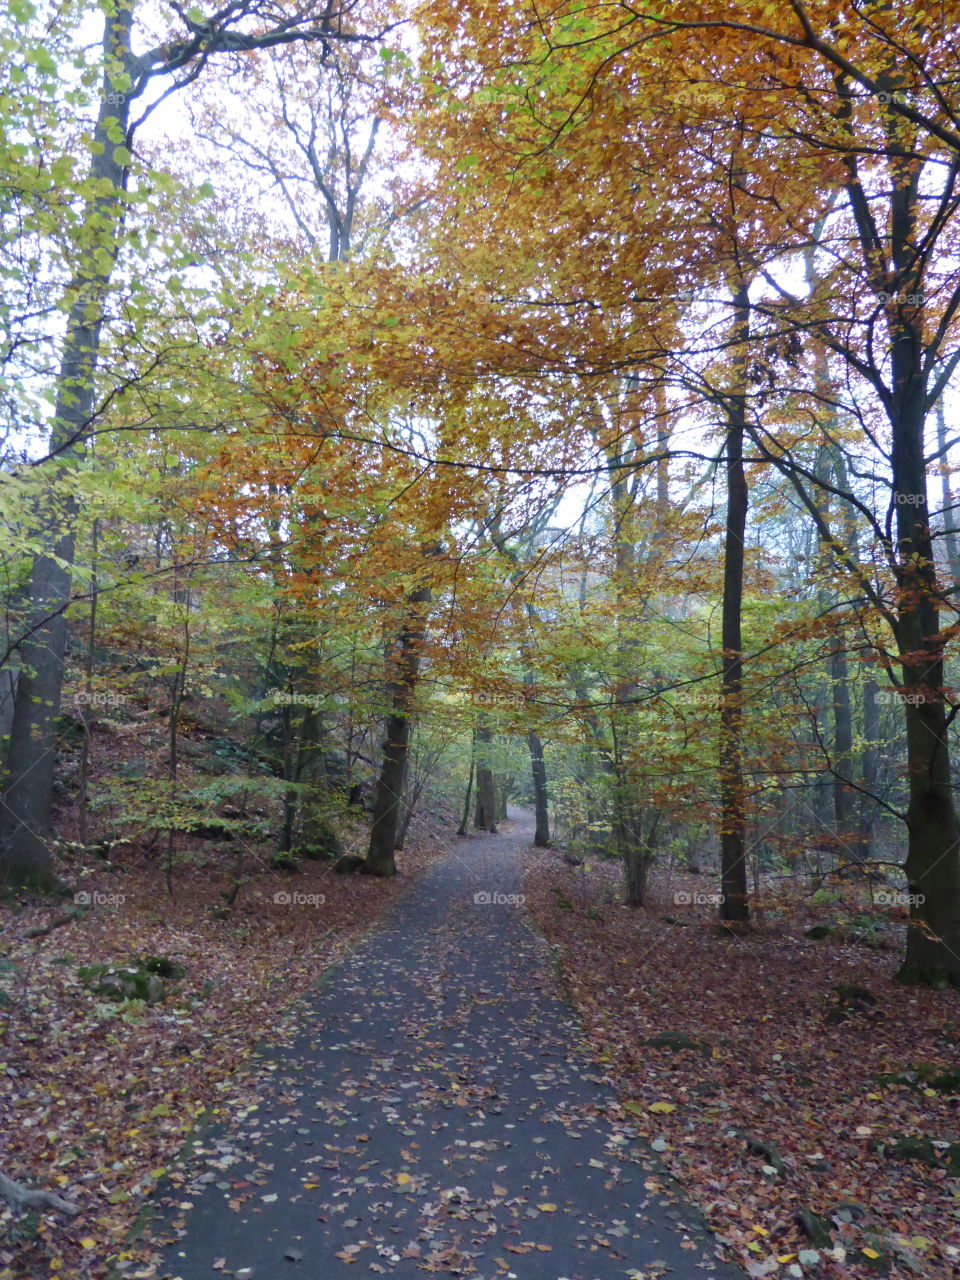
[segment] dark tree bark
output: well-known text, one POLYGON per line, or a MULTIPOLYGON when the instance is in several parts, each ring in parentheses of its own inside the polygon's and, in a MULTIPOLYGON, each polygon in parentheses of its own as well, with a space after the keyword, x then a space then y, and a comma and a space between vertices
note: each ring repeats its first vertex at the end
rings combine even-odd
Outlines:
POLYGON ((474 827, 492 833, 497 833, 497 805, 495 780, 490 757, 493 738, 492 730, 489 724, 483 723, 477 728, 477 743, 478 749, 476 769, 476 808, 474 818, 474 827))
POLYGON ((530 754, 536 818, 534 843, 536 847, 550 847, 549 808, 546 768, 543 752, 543 744, 535 731, 531 730, 528 733, 528 746, 530 754))
POLYGON ((948 734, 948 713, 944 697, 944 658, 937 603, 938 591, 927 500, 924 449, 924 391, 917 336, 909 327, 905 333, 896 333, 892 348, 896 411, 893 416, 893 469, 897 509, 899 615, 896 635, 903 679, 902 694, 907 736, 909 800, 907 813, 908 849, 904 867, 913 899, 905 959, 899 974, 902 981, 960 985, 960 829, 953 797, 948 734))
POLYGON ((722 668, 719 761, 721 809, 721 920, 744 925, 749 919, 746 847, 746 793, 743 760, 743 688, 742 609, 744 586, 744 544, 748 506, 748 493, 743 460, 744 440, 747 427, 745 377, 743 369, 745 345, 749 337, 749 287, 741 281, 734 298, 736 336, 740 366, 735 375, 739 385, 727 401, 726 462, 727 496, 722 614, 723 663, 722 668))
POLYGON ((473 732, 471 743, 471 751, 469 772, 463 807, 461 821, 456 834, 460 837, 466 837, 468 830, 473 786, 476 764, 476 731, 473 732))

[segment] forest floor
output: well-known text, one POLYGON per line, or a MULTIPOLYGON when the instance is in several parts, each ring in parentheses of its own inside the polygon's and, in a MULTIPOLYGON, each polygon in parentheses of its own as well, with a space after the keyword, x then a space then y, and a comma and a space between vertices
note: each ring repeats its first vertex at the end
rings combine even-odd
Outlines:
POLYGON ((217 918, 226 876, 216 857, 177 869, 172 899, 147 858, 82 877, 94 901, 83 918, 36 939, 25 935, 61 910, 40 903, 2 907, 0 942, 2 1172, 76 1201, 77 1217, 0 1210, 0 1280, 233 1275, 239 1280, 271 1280, 279 1274, 329 1275, 348 1264, 399 1277, 424 1272, 531 1280, 690 1279, 716 1264, 691 1202, 751 1275, 947 1280, 960 1272, 960 1178, 957 995, 897 986, 895 951, 806 939, 795 888, 770 900, 754 935, 716 937, 710 907, 676 906, 673 890, 709 892, 707 880, 655 883, 648 910, 625 909, 616 865, 565 866, 555 851, 532 851, 527 827, 451 843, 449 826, 420 824, 394 883, 330 875, 328 864, 307 864, 297 877, 259 868, 226 918, 217 918), (148 954, 184 965, 157 1004, 96 998, 76 970, 87 964, 125 965, 148 954), (145 1202, 158 1206, 168 1251, 127 1235, 145 1202), (264 1268, 239 1255, 246 1242, 280 1251, 264 1268), (554 952, 525 926, 517 889, 554 952))
MULTIPOLYGON (((27 932, 63 915, 72 903, 21 900, 0 907, 0 1171, 26 1185, 48 1189, 80 1205, 78 1216, 33 1212, 20 1216, 0 1200, 0 1280, 85 1279, 104 1276, 143 1205, 203 1113, 215 1115, 235 1107, 241 1069, 256 1042, 298 1016, 293 1003, 331 966, 344 958, 364 934, 448 848, 453 827, 430 818, 414 822, 400 864, 404 874, 392 881, 330 874, 330 863, 305 862, 297 875, 270 870, 266 859, 248 858, 247 879, 233 908, 223 915, 223 891, 231 885, 232 869, 224 851, 198 847, 175 868, 171 897, 155 855, 133 854, 100 865, 62 864, 59 873, 90 897, 90 906, 81 919, 32 939, 27 932), (97 996, 77 971, 88 965, 127 966, 146 956, 166 958, 183 968, 182 978, 162 982, 164 998, 154 1003, 97 996)), ((352 852, 361 852, 368 825, 360 819, 344 841, 352 852)), ((157 1274, 132 1251, 127 1274, 157 1274)))
POLYGON ((946 1279, 960 1274, 960 1039, 957 993, 906 988, 896 983, 897 953, 851 942, 813 941, 803 935, 817 915, 804 914, 795 889, 771 897, 756 932, 744 938, 716 935, 716 907, 687 905, 716 886, 689 876, 670 886, 654 883, 647 910, 623 906, 619 867, 606 861, 574 869, 546 850, 531 855, 524 886, 537 922, 557 951, 566 990, 583 1019, 597 1059, 609 1074, 638 1128, 753 1276, 877 1277, 946 1279), (796 1216, 817 1215, 804 1231, 796 1216))
POLYGON ((204 1280, 212 1274, 268 1280, 282 1274, 332 1278, 358 1262, 360 1271, 410 1280, 427 1272, 489 1280, 646 1280, 669 1275, 736 1280, 744 1273, 717 1258, 718 1249, 699 1216, 668 1181, 596 1068, 579 1019, 556 989, 550 950, 530 927, 519 890, 522 851, 533 834, 525 814, 499 834, 466 838, 426 873, 342 965, 300 1003, 296 1029, 269 1042, 246 1073, 247 1103, 203 1132, 175 1187, 162 1187, 152 1236, 169 1236, 162 1274, 182 1280, 204 1280))

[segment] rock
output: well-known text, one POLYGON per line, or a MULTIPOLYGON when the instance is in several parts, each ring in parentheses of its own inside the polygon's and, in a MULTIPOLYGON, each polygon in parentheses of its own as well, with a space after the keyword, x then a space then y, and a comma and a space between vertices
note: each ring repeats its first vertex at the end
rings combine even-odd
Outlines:
POLYGON ((300 874, 301 869, 298 863, 291 853, 283 851, 274 855, 270 861, 270 865, 271 869, 288 874, 300 874))
POLYGON ((234 837, 234 831, 232 827, 224 823, 214 823, 198 824, 189 829, 188 834, 200 839, 215 841, 231 841, 234 837))
POLYGON ((833 931, 831 925, 821 924, 817 924, 806 930, 804 936, 809 939, 818 940, 824 939, 830 936, 833 931))
POLYGON ((837 1025, 853 1014, 862 1013, 875 1007, 878 1003, 877 998, 867 989, 856 984, 839 983, 834 987, 837 997, 836 1005, 828 1010, 824 1015, 824 1022, 828 1025, 837 1025))
POLYGON ((95 994, 115 1003, 131 1000, 142 1000, 148 1005, 158 1004, 165 996, 164 980, 156 974, 134 964, 126 967, 103 965, 80 966, 77 970, 78 977, 95 994))
POLYGON ((338 859, 344 855, 344 848, 337 832, 330 822, 314 816, 309 820, 308 829, 302 834, 302 843, 293 851, 295 855, 309 861, 321 861, 338 859))
POLYGON ((750 1154, 764 1157, 768 1164, 774 1168, 781 1177, 785 1172, 785 1165, 783 1159, 778 1150, 773 1144, 742 1134, 741 1135, 750 1154))
POLYGON ((145 984, 141 982, 141 986, 145 986, 145 993, 143 997, 148 1005, 152 1005, 157 1003, 163 999, 164 995, 164 987, 162 979, 154 973, 147 973, 145 984))
POLYGON ((826 1249, 832 1247, 831 1224, 827 1219, 810 1210, 802 1209, 795 1214, 795 1220, 801 1228, 807 1240, 815 1249, 826 1249))
POLYGON ((847 1261, 854 1262, 868 1271, 882 1275, 887 1275, 891 1269, 892 1259, 885 1246, 882 1238, 873 1234, 867 1236, 865 1245, 849 1252, 847 1261))
POLYGON ((833 988, 837 995, 837 1004, 849 1007, 864 1007, 875 1006, 878 1002, 876 997, 866 988, 857 984, 840 983, 833 988))
POLYGON ((352 874, 361 872, 365 864, 365 859, 354 855, 344 855, 338 859, 333 868, 334 871, 339 874, 352 874))
POLYGON ((847 1224, 861 1222, 867 1215, 867 1209, 860 1203, 852 1200, 848 1200, 839 1203, 833 1210, 831 1216, 839 1222, 847 1224))
POLYGON ((890 1159, 903 1160, 912 1160, 933 1167, 939 1163, 933 1142, 929 1138, 901 1135, 891 1142, 883 1144, 883 1151, 885 1156, 890 1159))
POLYGON ((138 961, 139 967, 163 979, 176 980, 182 979, 185 975, 186 970, 184 964, 164 956, 149 955, 141 957, 138 961))

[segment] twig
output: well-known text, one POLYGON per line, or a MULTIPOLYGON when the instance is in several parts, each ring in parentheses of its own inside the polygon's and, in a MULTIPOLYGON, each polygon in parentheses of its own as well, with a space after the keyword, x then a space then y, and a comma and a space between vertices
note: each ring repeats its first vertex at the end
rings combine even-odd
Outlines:
POLYGON ((82 917, 87 909, 84 905, 77 905, 60 915, 54 917, 45 925, 38 925, 25 930, 24 937, 30 939, 45 937, 58 928, 74 922, 82 917))

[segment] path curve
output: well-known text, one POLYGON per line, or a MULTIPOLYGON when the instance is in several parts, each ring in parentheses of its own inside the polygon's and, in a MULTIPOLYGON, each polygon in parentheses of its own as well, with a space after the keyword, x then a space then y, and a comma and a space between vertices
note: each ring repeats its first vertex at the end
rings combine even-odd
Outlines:
POLYGON ((299 1033, 286 1044, 264 1049, 258 1067, 265 1101, 252 1115, 204 1134, 191 1183, 178 1191, 177 1229, 185 1234, 164 1255, 167 1277, 207 1280, 218 1273, 250 1280, 295 1276, 333 1280, 372 1273, 410 1280, 432 1273, 488 1280, 653 1280, 660 1276, 744 1280, 741 1269, 716 1259, 717 1247, 700 1220, 611 1107, 612 1093, 592 1064, 575 1011, 552 992, 550 948, 529 926, 520 901, 520 852, 533 838, 528 814, 514 810, 501 834, 466 838, 423 876, 349 957, 300 1003, 299 1033))

